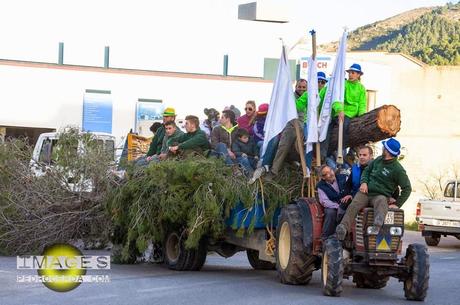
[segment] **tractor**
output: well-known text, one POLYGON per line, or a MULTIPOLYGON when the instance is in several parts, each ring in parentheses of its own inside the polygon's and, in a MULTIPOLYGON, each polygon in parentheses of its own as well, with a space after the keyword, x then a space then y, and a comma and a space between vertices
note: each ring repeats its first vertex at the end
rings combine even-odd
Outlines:
POLYGON ((404 211, 400 209, 390 209, 386 216, 384 224, 380 230, 373 226, 374 208, 364 208, 357 216, 351 230, 343 242, 332 236, 325 241, 321 241, 321 236, 323 217, 323 207, 313 198, 302 198, 282 208, 277 229, 276 266, 281 282, 288 284, 307 284, 310 280, 314 271, 321 269, 321 285, 324 294, 328 296, 341 296, 343 279, 351 277, 358 288, 365 288, 378 289, 385 287, 391 275, 404 283, 405 299, 423 301, 427 293, 429 278, 429 257, 426 246, 419 244, 410 244, 407 248, 405 256, 401 256, 402 252, 402 237, 404 233, 404 211))

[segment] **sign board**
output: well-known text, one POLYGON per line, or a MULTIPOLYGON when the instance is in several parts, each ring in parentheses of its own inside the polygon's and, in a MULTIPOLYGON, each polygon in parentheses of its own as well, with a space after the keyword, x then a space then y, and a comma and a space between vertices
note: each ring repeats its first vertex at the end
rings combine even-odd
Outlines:
MULTIPOLYGON (((319 73, 321 71, 326 73, 326 77, 329 78, 332 73, 333 69, 333 65, 334 63, 333 58, 330 56, 319 56, 321 55, 317 56, 317 69, 319 73)), ((307 79, 308 79, 307 70, 308 72, 308 61, 309 57, 303 57, 299 60, 300 62, 300 78, 307 79)))
POLYGON ((83 111, 82 128, 84 131, 112 133, 112 99, 110 91, 96 90, 86 90, 83 100, 83 111))
POLYGON ((150 127, 153 123, 158 121, 161 122, 163 117, 164 106, 162 100, 146 99, 138 99, 136 106, 136 120, 135 129, 137 133, 141 136, 147 137, 151 137, 150 127))

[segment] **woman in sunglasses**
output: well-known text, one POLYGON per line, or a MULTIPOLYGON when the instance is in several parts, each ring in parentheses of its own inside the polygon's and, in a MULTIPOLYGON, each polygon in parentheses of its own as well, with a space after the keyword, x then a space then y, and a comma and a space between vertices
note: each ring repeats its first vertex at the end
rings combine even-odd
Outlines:
POLYGON ((238 118, 238 124, 239 128, 242 128, 247 130, 252 137, 253 135, 253 128, 255 121, 257 113, 256 110, 256 105, 254 101, 250 100, 246 102, 245 109, 245 114, 242 116, 238 118))

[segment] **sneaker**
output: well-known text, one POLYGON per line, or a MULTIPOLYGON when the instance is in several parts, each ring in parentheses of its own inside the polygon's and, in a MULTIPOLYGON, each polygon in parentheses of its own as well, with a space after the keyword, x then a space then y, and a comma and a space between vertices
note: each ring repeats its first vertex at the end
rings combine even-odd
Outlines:
POLYGON ((263 175, 266 171, 265 167, 260 167, 255 170, 248 182, 250 184, 252 184, 263 175))
POLYGON ((344 224, 339 224, 336 229, 337 237, 338 240, 343 241, 345 238, 347 234, 347 230, 344 224))

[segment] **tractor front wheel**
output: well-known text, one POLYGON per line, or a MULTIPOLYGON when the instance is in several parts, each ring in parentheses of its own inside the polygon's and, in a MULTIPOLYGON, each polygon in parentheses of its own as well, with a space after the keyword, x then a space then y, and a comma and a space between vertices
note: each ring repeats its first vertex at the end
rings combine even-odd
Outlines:
POLYGON ((332 237, 325 241, 323 249, 323 257, 321 266, 321 270, 322 288, 324 295, 329 296, 340 296, 343 289, 342 284, 344 270, 343 251, 341 243, 336 238, 332 237))
POLYGON ((427 293, 429 281, 429 269, 430 265, 429 260, 429 255, 426 246, 419 244, 410 244, 406 250, 406 254, 405 261, 410 273, 408 278, 404 282, 404 287, 405 295, 406 299, 410 300, 423 301, 425 298, 427 293))

